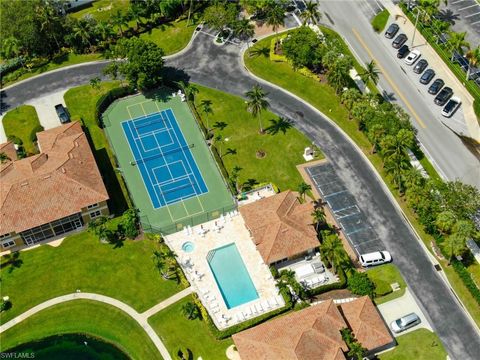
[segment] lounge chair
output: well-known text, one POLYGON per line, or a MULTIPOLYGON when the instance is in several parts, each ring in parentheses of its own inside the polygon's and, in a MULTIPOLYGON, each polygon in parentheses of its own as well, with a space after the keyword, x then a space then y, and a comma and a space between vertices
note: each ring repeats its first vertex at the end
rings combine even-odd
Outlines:
POLYGON ((264 310, 262 304, 259 302, 255 304, 255 306, 258 312, 260 313, 264 312, 264 310))
POLYGON ((210 303, 210 306, 213 307, 218 307, 219 305, 219 304, 216 300, 212 300, 210 303))
POLYGON ((257 308, 253 305, 251 305, 250 308, 251 309, 253 314, 258 314, 258 312, 257 308))
POLYGON ((266 309, 270 309, 271 307, 271 306, 268 302, 267 300, 263 300, 262 303, 262 304, 265 310, 266 309))
POLYGON ((220 309, 218 308, 214 308, 210 310, 212 311, 211 312, 214 314, 218 313, 219 311, 220 313, 220 309))

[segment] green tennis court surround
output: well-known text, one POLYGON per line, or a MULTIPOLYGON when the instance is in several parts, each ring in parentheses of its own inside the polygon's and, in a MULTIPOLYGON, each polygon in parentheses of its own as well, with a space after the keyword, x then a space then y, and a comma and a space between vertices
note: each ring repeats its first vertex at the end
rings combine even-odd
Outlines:
POLYGON ((172 90, 163 88, 148 96, 136 95, 118 100, 111 105, 103 115, 105 131, 116 156, 119 170, 124 178, 133 202, 139 210, 142 224, 147 231, 155 230, 167 234, 181 230, 185 225, 193 226, 215 218, 235 208, 236 204, 223 179, 195 119, 186 102, 182 102, 181 97, 173 96, 172 90), (181 151, 173 151, 169 149, 182 148, 186 148, 181 151))

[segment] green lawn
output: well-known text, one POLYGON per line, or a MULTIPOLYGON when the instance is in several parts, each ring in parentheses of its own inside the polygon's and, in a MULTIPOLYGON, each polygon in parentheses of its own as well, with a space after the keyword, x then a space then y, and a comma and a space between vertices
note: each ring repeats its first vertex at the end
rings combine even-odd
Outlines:
MULTIPOLYGON (((239 183, 241 184, 251 179, 259 183, 272 182, 278 186, 281 190, 290 189, 296 190, 302 179, 296 168, 298 164, 304 163, 303 154, 304 148, 311 145, 311 141, 304 135, 292 126, 284 135, 281 131, 275 135, 267 134, 259 135, 259 124, 246 109, 245 100, 241 98, 195 84, 199 91, 195 98, 195 102, 203 121, 206 127, 208 121, 210 128, 214 127, 215 136, 219 135, 228 140, 217 144, 223 155, 222 159, 229 174, 236 165, 242 168, 239 174, 239 183), (201 111, 201 100, 211 100, 213 113, 207 117, 201 111), (261 159, 256 158, 256 153, 259 149, 266 151, 266 156, 261 159), (225 124, 223 130, 217 127, 221 123, 225 124)), ((260 114, 264 129, 271 125, 270 120, 279 118, 268 110, 260 114)), ((320 153, 319 158, 324 157, 320 153)))
POLYGON ((396 338, 398 345, 392 350, 384 353, 378 356, 380 360, 446 360, 447 353, 437 335, 426 329, 419 329, 396 338))
POLYGON ((157 349, 142 327, 126 313, 112 306, 97 302, 86 300, 75 300, 43 310, 1 334, 0 341, 2 351, 30 341, 39 340, 49 336, 73 333, 82 333, 91 335, 114 344, 133 359, 145 360, 162 359, 157 349))
POLYGON ((68 237, 64 241, 60 246, 55 248, 48 245, 43 245, 35 249, 20 252, 19 263, 18 267, 5 266, 0 272, 1 280, 1 295, 10 297, 13 307, 7 311, 1 314, 1 322, 4 323, 34 306, 49 299, 66 294, 73 293, 78 289, 84 292, 98 293, 115 298, 124 302, 135 308, 138 312, 142 312, 179 291, 184 287, 175 282, 163 280, 154 266, 152 255, 155 248, 155 242, 149 240, 125 241, 122 246, 117 248, 109 244, 101 244, 96 237, 85 231, 68 237))
POLYGON ((114 81, 110 82, 102 82, 99 89, 94 89, 89 85, 85 85, 69 89, 64 96, 65 101, 73 120, 83 120, 97 164, 99 168, 110 197, 110 211, 118 215, 122 213, 127 207, 130 201, 128 195, 124 182, 120 174, 114 171, 114 165, 115 163, 113 155, 103 130, 98 126, 95 117, 96 104, 99 98, 110 90, 119 86, 119 81, 114 81))
MULTIPOLYGON (((435 240, 423 230, 414 213, 407 205, 404 200, 393 187, 384 170, 382 161, 378 154, 371 154, 371 145, 364 133, 358 130, 356 122, 348 119, 348 113, 340 102, 338 97, 330 86, 304 76, 295 71, 286 63, 272 62, 266 56, 250 57, 246 51, 245 58, 245 63, 248 69, 261 78, 278 85, 302 98, 330 117, 360 147, 382 177, 407 217, 425 244, 430 249, 430 243, 435 240)), ((475 300, 453 269, 446 266, 446 261, 441 261, 442 266, 451 284, 474 319, 480 327, 480 308, 475 300)), ((271 36, 256 43, 255 48, 269 47, 271 36)), ((425 165, 429 161, 424 157, 422 164, 432 174, 431 167, 425 165)), ((331 30, 326 31, 322 28, 325 34, 335 33, 331 30)))
POLYGON ((143 33, 139 36, 141 39, 153 41, 164 50, 166 55, 169 55, 177 52, 183 49, 187 45, 190 40, 197 25, 195 19, 198 17, 196 17, 190 21, 190 25, 186 27, 187 20, 174 21, 163 24, 147 32, 143 33))
POLYGON ((388 21, 390 15, 387 9, 385 9, 380 12, 372 19, 371 23, 374 30, 374 31, 378 32, 382 32, 384 29, 388 21))
POLYGON ((129 0, 99 0, 94 2, 89 6, 77 11, 70 12, 69 15, 75 18, 80 19, 86 16, 86 15, 91 16, 98 21, 110 21, 112 16, 119 10, 125 14, 129 7, 129 0), (97 10, 102 9, 101 12, 97 10))
POLYGON ((377 297, 375 299, 375 303, 378 305, 402 296, 403 296, 405 292, 406 284, 397 267, 393 264, 385 264, 368 270, 367 273, 369 277, 375 284, 378 291, 382 293, 383 289, 385 293, 387 290, 392 290, 390 284, 397 282, 400 286, 401 290, 395 291, 383 296, 377 297))
POLYGON ((7 86, 19 81, 38 75, 42 73, 64 67, 78 64, 86 62, 94 61, 102 59, 102 55, 97 53, 89 54, 82 54, 69 53, 53 58, 51 61, 45 60, 45 62, 41 65, 33 67, 29 70, 23 68, 6 75, 2 80, 2 85, 7 86))
POLYGON ((34 107, 29 105, 22 105, 12 110, 7 112, 2 120, 5 132, 7 136, 15 136, 21 139, 26 152, 29 154, 34 154, 38 153, 38 149, 32 140, 33 138, 33 133, 44 130, 43 129, 40 124, 37 113, 34 107))
POLYGON ((227 358, 225 354, 226 349, 233 343, 231 338, 219 341, 215 339, 204 322, 198 319, 193 320, 189 320, 181 314, 181 306, 187 302, 194 300, 189 296, 174 304, 150 318, 149 322, 166 346, 173 358, 175 358, 179 347, 187 348, 191 350, 193 355, 192 359, 196 359, 201 356, 204 359, 213 359, 218 360, 227 358))

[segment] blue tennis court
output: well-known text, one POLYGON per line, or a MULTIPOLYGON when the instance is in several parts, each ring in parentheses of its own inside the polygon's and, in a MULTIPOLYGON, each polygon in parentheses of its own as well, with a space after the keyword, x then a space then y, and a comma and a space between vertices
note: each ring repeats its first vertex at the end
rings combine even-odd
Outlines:
POLYGON ((138 167, 153 206, 156 209, 208 192, 207 187, 193 156, 192 151, 195 145, 187 143, 171 108, 167 110, 122 122, 122 127, 131 150, 134 160, 131 164, 138 167))

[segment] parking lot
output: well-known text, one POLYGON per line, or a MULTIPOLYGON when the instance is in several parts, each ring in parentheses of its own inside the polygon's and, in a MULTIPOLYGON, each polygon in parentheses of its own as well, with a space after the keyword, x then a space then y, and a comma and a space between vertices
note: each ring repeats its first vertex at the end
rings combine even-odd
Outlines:
POLYGON ((442 17, 446 20, 452 23, 452 30, 459 32, 467 32, 467 39, 471 44, 472 47, 477 47, 480 43, 480 4, 475 0, 451 0, 445 5, 442 1, 440 8, 442 17))
MULTIPOLYGON (((405 43, 409 47, 411 51, 415 49, 420 51, 422 54, 413 65, 407 65, 405 62, 405 58, 397 58, 397 54, 398 50, 392 47, 392 42, 399 34, 403 33, 401 21, 396 23, 401 27, 393 39, 388 39, 382 35, 381 38, 392 57, 394 57, 395 61, 407 78, 415 87, 418 93, 418 96, 422 98, 428 105, 435 115, 435 119, 447 125, 456 123, 460 128, 465 123, 464 114, 463 116, 462 105, 450 118, 446 118, 440 114, 444 106, 439 106, 434 103, 435 96, 428 93, 429 86, 439 77, 435 68, 430 67, 430 59, 423 56, 422 49, 427 45, 423 44, 418 44, 418 41, 415 41, 415 45, 412 49, 412 40, 410 37, 405 43), (420 59, 426 59, 429 63, 427 69, 432 68, 436 73, 435 77, 426 85, 420 84, 420 78, 423 73, 417 74, 413 72, 413 68, 420 59)), ((444 86, 452 87, 453 84, 449 84, 448 79, 442 79, 446 82, 444 86)), ((392 23, 388 23, 386 29, 390 24, 392 23)))

